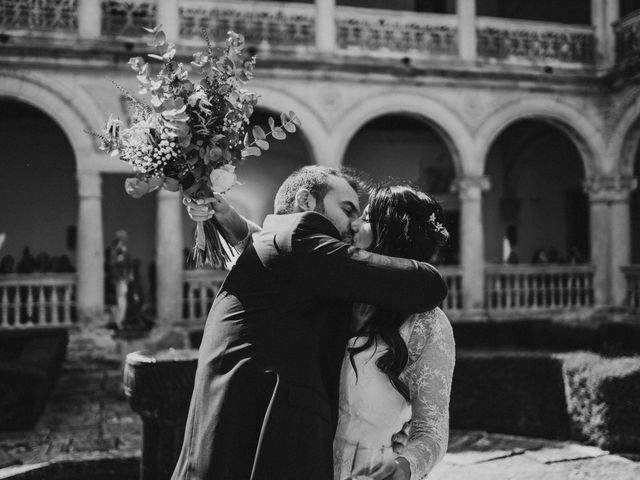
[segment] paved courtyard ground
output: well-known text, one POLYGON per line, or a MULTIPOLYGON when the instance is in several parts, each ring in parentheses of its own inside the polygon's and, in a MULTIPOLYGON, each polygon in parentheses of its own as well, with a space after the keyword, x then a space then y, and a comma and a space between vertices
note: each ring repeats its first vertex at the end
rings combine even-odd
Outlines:
MULTIPOLYGON (((141 437, 141 423, 137 415, 131 411, 122 392, 120 369, 116 362, 92 362, 87 365, 81 362, 67 362, 43 415, 33 431, 0 434, 0 479, 13 478, 32 478, 28 475, 53 464, 69 464, 88 462, 108 464, 108 460, 116 460, 134 475, 140 453, 141 437)), ((452 431, 449 450, 444 460, 429 477, 430 480, 640 480, 640 456, 613 455, 596 448, 569 442, 558 442, 474 431, 452 431)), ((113 478, 121 480, 122 476, 114 474, 113 478)), ((94 478, 89 474, 84 478, 94 478)))

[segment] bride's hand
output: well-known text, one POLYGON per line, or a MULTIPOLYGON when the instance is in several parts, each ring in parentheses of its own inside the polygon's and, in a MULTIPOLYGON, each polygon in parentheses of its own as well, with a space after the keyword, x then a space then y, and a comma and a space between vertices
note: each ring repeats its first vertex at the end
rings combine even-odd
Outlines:
POLYGON ((399 457, 396 459, 386 459, 376 466, 373 472, 370 472, 366 469, 357 472, 344 480, 410 480, 410 471, 408 463, 403 457, 399 457))

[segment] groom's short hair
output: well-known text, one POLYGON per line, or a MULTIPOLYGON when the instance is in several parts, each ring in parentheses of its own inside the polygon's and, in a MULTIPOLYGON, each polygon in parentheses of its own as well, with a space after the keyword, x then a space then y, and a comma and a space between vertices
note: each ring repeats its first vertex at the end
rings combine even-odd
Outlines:
POLYGON ((361 183, 356 173, 351 170, 334 168, 314 165, 300 168, 287 177, 278 190, 274 200, 274 214, 288 214, 293 213, 295 204, 295 196, 299 189, 303 188, 308 190, 318 203, 321 203, 329 190, 328 179, 330 175, 345 179, 359 195, 362 189, 361 183))

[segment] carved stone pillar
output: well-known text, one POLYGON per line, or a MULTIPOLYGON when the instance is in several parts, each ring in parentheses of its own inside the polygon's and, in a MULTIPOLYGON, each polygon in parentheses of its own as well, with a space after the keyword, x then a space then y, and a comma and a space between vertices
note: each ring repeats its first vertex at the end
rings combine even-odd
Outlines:
POLYGON ((615 32, 611 24, 619 18, 619 0, 591 0, 591 10, 592 24, 595 30, 595 59, 597 67, 601 69, 611 68, 615 62, 615 32))
POLYGON ((462 60, 472 61, 476 59, 477 55, 477 40, 475 20, 476 20, 476 0, 457 0, 458 30, 458 35, 459 55, 462 60))
POLYGON ((637 180, 632 177, 611 176, 589 178, 585 183, 585 190, 589 194, 591 206, 591 256, 596 268, 594 282, 596 306, 610 305, 623 306, 626 293, 626 281, 621 267, 630 263, 631 255, 630 210, 629 200, 631 192, 637 187, 637 180))
POLYGON ((181 214, 183 208, 180 194, 161 189, 158 192, 156 253, 157 305, 157 326, 162 330, 180 322, 182 318, 183 239, 181 214))
POLYGON ((336 47, 336 0, 315 0, 316 10, 316 22, 315 26, 316 30, 316 47, 318 51, 328 53, 335 51, 336 47))
POLYGON ((484 290, 485 276, 484 269, 485 265, 484 258, 484 230, 482 220, 482 192, 490 188, 489 178, 480 176, 458 177, 451 188, 459 194, 461 207, 460 226, 460 261, 462 273, 463 306, 465 313, 470 314, 477 313, 484 308, 484 290))
POLYGON ((78 172, 79 203, 77 237, 77 269, 78 273, 77 300, 78 317, 81 322, 101 321, 104 310, 104 248, 103 239, 101 177, 99 172, 78 172))
POLYGON ((166 34, 168 41, 177 43, 179 35, 179 15, 178 0, 163 0, 158 2, 157 3, 157 20, 156 24, 162 25, 162 29, 166 34))
POLYGON ((101 35, 101 21, 102 17, 101 6, 101 0, 79 0, 78 5, 78 32, 80 37, 84 39, 98 39, 101 35))

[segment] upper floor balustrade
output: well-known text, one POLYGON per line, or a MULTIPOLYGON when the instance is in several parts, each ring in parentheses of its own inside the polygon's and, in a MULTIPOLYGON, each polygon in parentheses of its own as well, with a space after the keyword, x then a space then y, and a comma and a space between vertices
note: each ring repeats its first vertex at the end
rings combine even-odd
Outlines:
POLYGON ((640 66, 640 10, 637 10, 624 17, 614 24, 616 39, 616 57, 618 65, 623 68, 631 68, 640 66))
MULTIPOLYGON (((529 67, 542 66, 594 71, 597 29, 593 26, 479 17, 463 10, 472 2, 461 2, 458 14, 442 14, 337 6, 333 2, 295 3, 260 1, 155 0, 117 1, 85 0, 0 0, 0 48, 42 46, 44 41, 55 48, 103 50, 132 50, 140 48, 145 33, 141 28, 162 24, 170 39, 183 48, 202 45, 201 31, 205 27, 214 39, 223 39, 227 31, 233 30, 244 34, 249 45, 258 50, 262 58, 327 59, 326 53, 331 53, 331 61, 339 61, 356 57, 360 60, 387 58, 417 65, 444 59, 451 65, 491 68, 500 65, 529 67)), ((624 23, 620 34, 631 41, 629 31, 635 31, 635 24, 624 23)))

